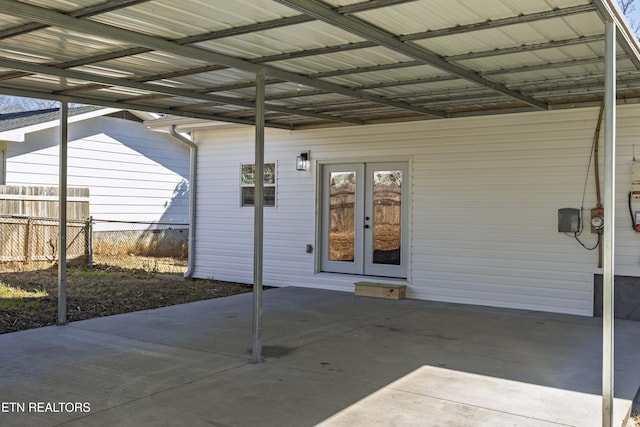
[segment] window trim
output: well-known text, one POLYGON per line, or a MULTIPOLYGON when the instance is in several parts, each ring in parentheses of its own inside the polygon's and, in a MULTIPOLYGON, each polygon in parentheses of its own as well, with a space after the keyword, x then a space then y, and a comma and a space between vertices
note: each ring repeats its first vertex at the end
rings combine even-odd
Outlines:
MULTIPOLYGON (((240 174, 239 179, 240 183, 239 188, 239 204, 241 208, 253 208, 256 204, 245 204, 243 196, 243 188, 255 188, 255 175, 252 183, 244 183, 243 176, 243 168, 248 165, 256 167, 254 162, 242 162, 240 165, 240 174)), ((264 208, 275 208, 277 205, 277 190, 278 166, 277 162, 264 161, 264 165, 273 165, 273 183, 263 182, 264 188, 274 188, 273 204, 264 204, 264 208)))

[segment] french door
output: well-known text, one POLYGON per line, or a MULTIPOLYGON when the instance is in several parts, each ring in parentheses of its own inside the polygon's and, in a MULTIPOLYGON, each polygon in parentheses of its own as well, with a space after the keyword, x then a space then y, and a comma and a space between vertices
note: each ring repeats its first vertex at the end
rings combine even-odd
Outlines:
POLYGON ((322 252, 321 267, 323 271, 376 276, 405 278, 407 274, 407 233, 406 229, 408 216, 407 195, 407 164, 402 162, 379 162, 374 163, 334 164, 324 165, 322 173, 322 252))

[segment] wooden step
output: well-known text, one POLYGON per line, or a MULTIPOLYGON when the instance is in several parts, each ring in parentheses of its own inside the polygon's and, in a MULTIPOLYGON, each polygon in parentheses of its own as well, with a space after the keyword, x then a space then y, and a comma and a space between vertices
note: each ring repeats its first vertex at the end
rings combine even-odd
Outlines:
POLYGON ((404 299, 406 296, 406 285, 396 284, 388 284, 362 281, 360 282, 355 282, 355 296, 363 296, 380 298, 391 299, 404 299))

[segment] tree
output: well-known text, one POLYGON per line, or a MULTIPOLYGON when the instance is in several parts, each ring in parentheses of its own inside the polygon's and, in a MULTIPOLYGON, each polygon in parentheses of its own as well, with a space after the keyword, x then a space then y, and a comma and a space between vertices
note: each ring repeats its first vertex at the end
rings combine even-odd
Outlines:
POLYGON ((620 7, 625 16, 636 35, 640 35, 640 24, 637 20, 633 18, 633 12, 635 12, 636 5, 635 2, 637 0, 617 0, 620 7))
POLYGON ((8 96, 0 96, 0 113, 8 113, 25 111, 45 109, 58 108, 59 104, 55 101, 8 96))

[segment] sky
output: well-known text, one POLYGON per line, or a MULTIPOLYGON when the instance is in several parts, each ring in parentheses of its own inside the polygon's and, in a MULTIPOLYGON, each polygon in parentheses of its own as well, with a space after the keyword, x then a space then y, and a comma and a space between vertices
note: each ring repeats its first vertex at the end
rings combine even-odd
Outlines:
POLYGON ((634 10, 633 10, 628 18, 629 18, 635 22, 636 26, 640 25, 640 2, 636 1, 634 7, 635 5, 634 10))

